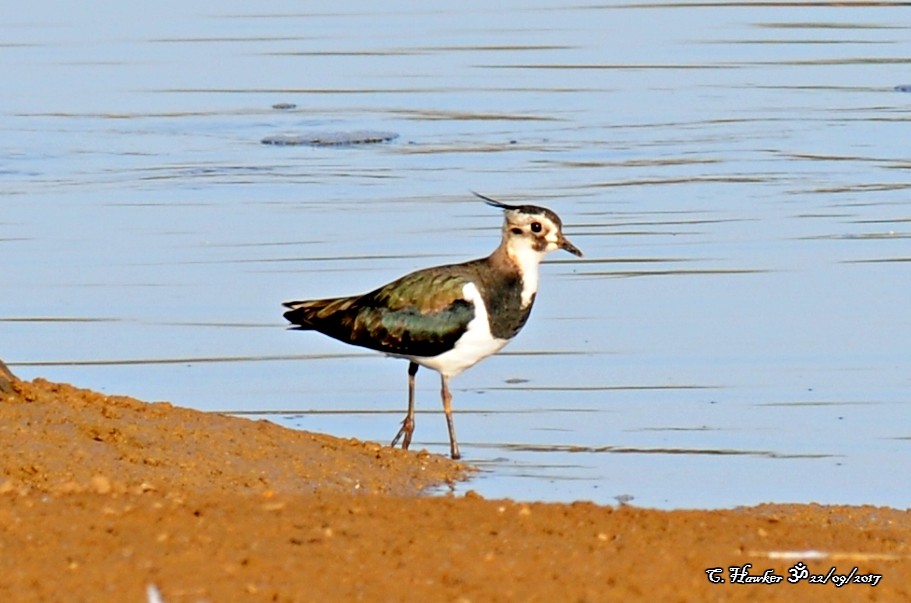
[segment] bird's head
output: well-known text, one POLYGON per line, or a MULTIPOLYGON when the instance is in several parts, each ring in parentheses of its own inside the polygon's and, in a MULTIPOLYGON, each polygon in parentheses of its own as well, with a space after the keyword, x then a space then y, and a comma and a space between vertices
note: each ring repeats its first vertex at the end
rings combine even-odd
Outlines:
POLYGON ((562 249, 581 258, 582 252, 566 238, 562 231, 562 222, 558 215, 547 208, 531 205, 508 205, 482 195, 473 193, 489 205, 504 210, 503 243, 507 248, 519 254, 528 249, 542 256, 549 252, 562 249))

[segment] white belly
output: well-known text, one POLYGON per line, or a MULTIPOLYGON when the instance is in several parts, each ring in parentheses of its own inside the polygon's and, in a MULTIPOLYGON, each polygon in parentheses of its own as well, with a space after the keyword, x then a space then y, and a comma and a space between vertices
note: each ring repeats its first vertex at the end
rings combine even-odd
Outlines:
POLYGON ((453 349, 433 357, 406 357, 410 360, 422 366, 435 370, 448 377, 453 377, 487 357, 497 352, 505 346, 509 340, 492 337, 487 311, 480 293, 474 284, 468 283, 463 288, 463 297, 474 305, 475 315, 467 327, 466 331, 456 343, 453 349))

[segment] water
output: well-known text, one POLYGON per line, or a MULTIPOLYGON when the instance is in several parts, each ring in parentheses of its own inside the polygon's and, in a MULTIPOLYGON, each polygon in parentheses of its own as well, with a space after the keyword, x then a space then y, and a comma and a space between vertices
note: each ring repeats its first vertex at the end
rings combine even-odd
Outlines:
MULTIPOLYGON (((42 376, 108 392, 270 419, 289 426, 387 442, 405 411, 406 364, 282 326, 281 300, 363 292, 416 268, 486 255, 497 243, 500 216, 470 196, 470 189, 511 202, 535 202, 557 210, 585 259, 555 253, 542 268, 542 287, 530 321, 515 343, 452 382, 462 454, 483 471, 459 490, 534 500, 624 501, 661 508, 722 507, 766 501, 882 504, 907 508, 911 493, 894 472, 911 453, 911 321, 907 314, 911 224, 908 95, 911 20, 902 4, 610 3, 515 2, 508 6, 390 3, 274 3, 107 3, 91 12, 53 1, 0 9, 0 132, 0 354, 22 378, 42 376), (393 142, 352 147, 268 146, 265 137, 365 130, 399 133, 393 142)), ((420 371, 416 445, 444 455, 449 448, 434 373, 420 371)))

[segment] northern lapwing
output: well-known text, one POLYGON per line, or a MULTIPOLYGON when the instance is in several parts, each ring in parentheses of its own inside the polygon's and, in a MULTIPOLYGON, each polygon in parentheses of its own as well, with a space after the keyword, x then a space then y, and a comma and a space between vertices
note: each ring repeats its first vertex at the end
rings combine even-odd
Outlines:
POLYGON ((401 439, 403 449, 408 449, 415 426, 415 375, 421 365, 441 374, 441 395, 448 428, 452 459, 461 458, 452 419, 449 380, 502 348, 517 335, 528 319, 538 288, 538 266, 546 253, 561 249, 581 257, 583 253, 563 235, 561 219, 552 210, 532 205, 508 205, 479 194, 473 193, 488 204, 505 211, 501 244, 487 257, 463 263, 438 266, 416 271, 366 294, 347 297, 285 302, 284 317, 300 330, 315 330, 338 340, 408 360, 408 410, 401 427, 391 443, 394 448, 401 439))

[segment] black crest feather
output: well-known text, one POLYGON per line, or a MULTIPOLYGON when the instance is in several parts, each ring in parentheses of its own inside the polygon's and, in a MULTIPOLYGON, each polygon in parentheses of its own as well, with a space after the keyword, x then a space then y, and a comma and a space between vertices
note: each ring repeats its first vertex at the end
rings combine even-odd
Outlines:
POLYGON ((477 197, 483 200, 487 204, 493 207, 506 210, 518 210, 522 208, 519 206, 515 206, 506 204, 481 194, 474 191, 469 191, 477 197))
POLYGON ((551 210, 543 207, 532 205, 509 205, 496 200, 473 191, 471 191, 474 195, 483 200, 489 205, 501 209, 508 211, 514 211, 525 214, 532 215, 545 215, 558 226, 563 226, 559 216, 551 210))

